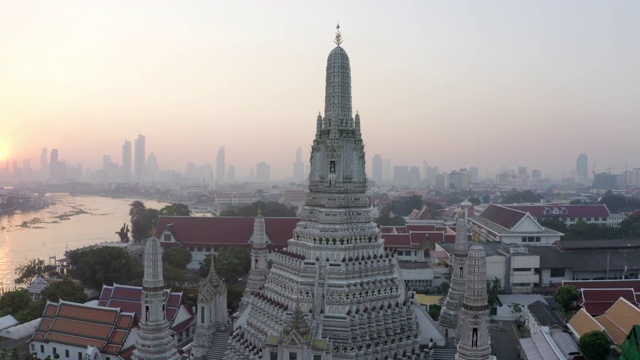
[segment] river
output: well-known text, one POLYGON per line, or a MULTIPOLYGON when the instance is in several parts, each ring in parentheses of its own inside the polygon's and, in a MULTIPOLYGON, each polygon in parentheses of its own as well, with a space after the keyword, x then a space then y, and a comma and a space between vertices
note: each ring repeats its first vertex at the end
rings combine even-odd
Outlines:
MULTIPOLYGON (((64 251, 104 242, 119 242, 119 237, 115 232, 119 230, 125 222, 130 226, 129 211, 129 204, 138 199, 112 198, 93 196, 74 196, 67 194, 47 194, 47 198, 53 201, 52 205, 41 210, 0 215, 0 290, 13 290, 14 269, 25 260, 39 258, 49 264, 49 257, 55 256, 59 259, 63 258, 64 251)), ((146 207, 159 209, 168 204, 151 200, 142 200, 146 207)))

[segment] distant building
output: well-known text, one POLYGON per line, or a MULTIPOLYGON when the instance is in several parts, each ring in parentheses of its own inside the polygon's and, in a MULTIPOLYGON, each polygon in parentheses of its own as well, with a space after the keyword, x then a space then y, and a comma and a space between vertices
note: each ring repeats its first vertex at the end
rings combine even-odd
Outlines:
POLYGON ((126 140, 122 146, 122 177, 123 181, 127 182, 131 181, 132 175, 132 145, 130 141, 126 140))
POLYGON ((394 166, 393 169, 393 183, 401 185, 408 185, 409 183, 409 167, 407 166, 394 166))
POLYGON ((618 183, 618 179, 617 175, 606 172, 602 172, 604 173, 594 174, 593 187, 598 190, 616 190, 619 188, 618 183))
POLYGON ((378 183, 381 183, 383 179, 382 159, 380 155, 376 153, 373 157, 372 162, 372 172, 373 180, 378 183))
POLYGON ((262 162, 257 164, 256 169, 256 180, 259 182, 267 183, 271 182, 271 165, 265 162, 262 162))
POLYGON ((219 147, 216 160, 216 184, 221 185, 226 183, 226 179, 225 172, 226 168, 225 161, 225 147, 223 147, 225 146, 219 147))
POLYGON ((458 190, 468 190, 470 187, 470 181, 469 174, 467 169, 458 169, 460 170, 455 170, 449 173, 448 178, 448 187, 454 187, 458 190))
POLYGON ((582 153, 577 157, 576 162, 576 173, 577 177, 576 181, 584 185, 588 184, 588 158, 586 154, 582 153))
POLYGON ((298 147, 296 151, 296 159, 293 165, 293 180, 299 182, 304 180, 304 164, 302 160, 302 148, 298 147))
POLYGON ((537 221, 554 220, 562 222, 569 226, 581 221, 591 224, 595 224, 605 226, 618 226, 619 224, 612 221, 610 213, 606 205, 602 204, 574 205, 560 204, 515 204, 511 205, 504 205, 506 207, 531 214, 537 221))
POLYGON ((141 133, 135 141, 134 167, 135 177, 135 181, 142 182, 145 170, 146 152, 145 137, 141 133))

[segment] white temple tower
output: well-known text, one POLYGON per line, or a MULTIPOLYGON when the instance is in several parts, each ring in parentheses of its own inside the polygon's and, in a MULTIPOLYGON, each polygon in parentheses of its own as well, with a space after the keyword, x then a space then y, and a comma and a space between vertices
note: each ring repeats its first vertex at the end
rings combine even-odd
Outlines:
POLYGON ((252 245, 251 256, 251 268, 248 277, 244 295, 240 303, 240 310, 242 311, 247 305, 252 295, 260 291, 264 286, 266 279, 268 262, 267 264, 267 244, 271 244, 271 241, 266 234, 264 218, 260 209, 258 215, 254 221, 254 228, 253 233, 248 242, 252 245))
POLYGON ((342 46, 342 38, 338 28, 335 40, 336 46, 330 53, 327 61, 324 116, 318 115, 316 122, 316 133, 311 149, 309 191, 296 228, 286 250, 276 252, 263 289, 253 297, 245 326, 238 320, 226 358, 241 359, 302 358, 303 354, 311 359, 361 359, 408 358, 418 350, 418 336, 412 300, 405 298, 404 282, 399 278, 399 270, 395 253, 386 251, 378 229, 372 218, 365 171, 365 154, 359 113, 353 117, 351 99, 351 76, 349 58, 342 46), (301 349, 302 345, 279 352, 271 351, 270 346, 280 344, 296 308, 302 318, 295 321, 299 328, 306 322, 309 330, 300 341, 307 344, 311 338, 311 348, 301 349))
POLYGON ((490 310, 488 303, 486 281, 486 255, 482 245, 473 245, 469 251, 467 262, 467 278, 464 299, 460 313, 460 329, 459 337, 460 339, 457 350, 456 359, 463 360, 483 360, 491 358, 490 338, 489 334, 490 310))
POLYGON ((166 317, 166 307, 168 292, 164 290, 164 285, 162 265, 162 249, 157 238, 153 237, 147 240, 144 256, 144 268, 143 289, 141 302, 142 306, 139 325, 139 336, 136 342, 136 348, 133 353, 134 359, 147 360, 170 360, 179 358, 174 342, 171 336, 170 324, 166 317))
POLYGON ((204 357, 209 349, 212 335, 219 328, 226 326, 228 318, 227 303, 227 290, 225 285, 220 280, 215 270, 213 255, 211 261, 211 267, 207 278, 202 281, 199 288, 197 304, 197 322, 193 345, 193 353, 196 358, 204 357))
POLYGON ((456 224, 456 238, 454 248, 452 271, 450 287, 443 307, 439 319, 439 325, 443 330, 447 339, 457 339, 460 307, 462 303, 466 285, 466 278, 465 276, 467 264, 467 258, 469 250, 467 235, 467 225, 465 220, 459 219, 456 224))

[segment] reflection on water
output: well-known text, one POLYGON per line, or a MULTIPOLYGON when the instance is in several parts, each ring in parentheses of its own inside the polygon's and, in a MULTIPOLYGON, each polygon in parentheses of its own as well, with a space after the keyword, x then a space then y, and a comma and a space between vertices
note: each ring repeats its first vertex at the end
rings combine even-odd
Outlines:
MULTIPOLYGON (((73 196, 66 194, 50 194, 46 196, 56 202, 47 208, 30 212, 0 215, 0 288, 13 289, 14 269, 24 260, 37 258, 44 259, 46 263, 53 262, 53 256, 60 260, 66 250, 103 242, 116 242, 120 240, 116 233, 124 223, 129 223, 129 204, 136 199, 117 199, 94 196, 73 196)), ((149 200, 142 200, 146 207, 159 209, 167 204, 149 200)))

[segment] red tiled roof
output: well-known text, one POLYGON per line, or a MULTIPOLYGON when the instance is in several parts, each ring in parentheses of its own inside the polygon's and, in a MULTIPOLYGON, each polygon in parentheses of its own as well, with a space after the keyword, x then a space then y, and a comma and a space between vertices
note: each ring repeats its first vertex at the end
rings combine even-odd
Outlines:
POLYGON ((383 234, 382 237, 386 246, 399 247, 404 247, 411 248, 411 240, 409 234, 383 234))
POLYGON ((636 294, 640 292, 640 280, 636 279, 618 280, 613 280, 586 280, 582 281, 568 280, 563 280, 561 285, 565 286, 569 285, 574 286, 579 289, 632 289, 636 294))
POLYGON ((634 292, 632 288, 624 289, 615 289, 611 288, 605 289, 600 289, 589 288, 585 289, 581 289, 582 297, 582 305, 589 314, 593 316, 601 315, 621 298, 625 299, 636 306, 638 306, 634 292))
MULTIPOLYGON (((104 286, 100 296, 98 305, 104 307, 121 309, 122 311, 134 313, 136 318, 140 319, 141 313, 141 304, 142 288, 134 286, 127 286, 115 284, 114 286, 104 286)), ((172 330, 176 331, 175 326, 179 325, 174 323, 179 310, 182 305, 182 292, 173 292, 169 293, 169 289, 164 291, 168 294, 167 309, 166 308, 167 320, 171 323, 172 330)))
POLYGON ((506 207, 524 212, 528 212, 533 216, 537 218, 544 217, 608 217, 610 213, 606 205, 602 204, 574 205, 545 204, 543 205, 505 205, 506 207), (567 211, 563 211, 564 208, 567 211))
POLYGON ((521 221, 524 216, 527 214, 524 212, 493 204, 490 204, 479 216, 505 228, 510 230, 517 224, 521 221))
POLYGON ((420 225, 414 224, 416 225, 408 225, 406 226, 407 230, 411 232, 416 231, 436 231, 436 226, 434 225, 420 225))
POLYGON ((104 308, 62 301, 58 303, 47 303, 41 319, 31 340, 73 345, 83 347, 90 345, 97 347, 102 353, 116 354, 123 345, 133 323, 133 313, 123 312, 119 309, 104 308), (128 327, 120 327, 124 324, 128 324, 128 327))
MULTIPOLYGON (((248 217, 191 217, 159 216, 156 235, 161 241, 162 245, 169 244, 163 241, 161 236, 165 229, 170 229, 176 241, 185 246, 200 246, 204 245, 219 246, 249 246, 248 242, 253 232, 254 218, 248 217)), ((293 231, 300 218, 264 218, 266 234, 275 246, 282 247, 286 246, 288 240, 292 238, 293 231)))

